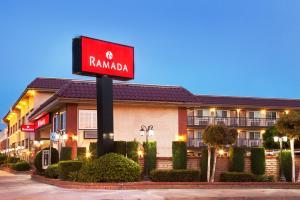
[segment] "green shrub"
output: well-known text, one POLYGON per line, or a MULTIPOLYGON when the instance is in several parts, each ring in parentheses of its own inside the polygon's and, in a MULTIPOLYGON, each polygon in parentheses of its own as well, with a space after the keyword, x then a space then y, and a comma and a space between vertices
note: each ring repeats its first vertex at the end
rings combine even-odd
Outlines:
POLYGON ((7 160, 7 155, 3 154, 0 154, 0 165, 5 163, 7 160))
POLYGON ((173 169, 186 169, 187 167, 187 149, 186 142, 182 141, 173 141, 172 144, 172 153, 173 169))
POLYGON ((69 174, 72 172, 78 172, 81 168, 83 163, 82 161, 74 160, 68 160, 64 161, 60 161, 58 164, 59 178, 63 180, 67 180, 70 179, 69 174))
POLYGON ((257 175, 261 175, 265 174, 265 165, 266 167, 265 158, 265 152, 264 148, 260 147, 254 147, 252 148, 251 149, 251 171, 252 173, 257 175))
POLYGON ((20 158, 16 157, 7 157, 6 163, 16 163, 20 161, 20 158))
POLYGON ((250 173, 240 172, 222 172, 220 176, 220 181, 223 182, 274 182, 274 178, 273 176, 255 175, 250 173))
POLYGON ((30 164, 28 162, 24 161, 19 161, 21 162, 14 163, 10 163, 9 166, 11 168, 14 170, 19 171, 26 171, 30 170, 30 164))
POLYGON ((49 166, 48 167, 45 171, 45 176, 49 178, 54 178, 54 179, 58 178, 59 175, 58 164, 53 164, 49 166))
POLYGON ((157 182, 192 182, 199 181, 200 177, 200 172, 199 170, 181 169, 163 170, 157 169, 159 170, 154 170, 150 172, 150 177, 152 181, 157 182))
POLYGON ((140 177, 141 173, 141 167, 137 163, 132 160, 127 158, 122 155, 114 153, 110 153, 104 155, 97 159, 95 159, 85 163, 80 171, 79 171, 77 176, 72 173, 73 180, 77 180, 83 182, 127 182, 138 181, 140 177))
MULTIPOLYGON (((39 174, 43 173, 44 171, 42 168, 42 150, 40 151, 36 154, 34 161, 34 163, 36 170, 36 172, 39 174)), ((51 164, 53 164, 58 163, 59 159, 59 155, 57 149, 53 148, 51 148, 51 164)), ((46 149, 42 149, 45 150, 49 150, 49 148, 44 148, 46 149)))
POLYGON ((86 147, 77 147, 77 157, 78 159, 83 160, 85 158, 86 154, 86 147))
POLYGON ((240 147, 231 147, 229 150, 229 158, 230 164, 229 171, 236 172, 243 172, 244 170, 244 161, 245 149, 240 147))
POLYGON ((144 154, 144 173, 147 175, 149 175, 152 170, 156 169, 156 163, 157 147, 156 142, 148 142, 147 147, 145 141, 143 144, 144 151, 146 152, 146 148, 148 147, 148 152, 144 154), (147 167, 146 168, 145 163, 147 163, 147 167))
MULTIPOLYGON (((207 170, 208 152, 207 148, 201 151, 200 166, 200 173, 201 171, 200 177, 200 181, 207 181, 207 170)), ((214 162, 214 160, 213 156, 214 152, 214 148, 211 148, 211 160, 210 164, 211 170, 212 173, 214 162)))
POLYGON ((283 151, 282 154, 282 161, 281 166, 285 177, 287 181, 292 181, 292 161, 291 152, 289 151, 283 151))
POLYGON ((136 141, 128 141, 126 145, 127 146, 126 151, 127 149, 127 157, 131 159, 136 162, 138 162, 138 147, 139 143, 136 141))
POLYGON ((114 141, 114 152, 120 154, 124 156, 126 156, 126 141, 114 141))
POLYGON ((91 159, 95 159, 97 156, 97 143, 95 143, 91 142, 89 146, 89 151, 91 154, 91 159))
POLYGON ((61 150, 60 157, 60 161, 67 160, 72 160, 72 147, 62 147, 61 150))

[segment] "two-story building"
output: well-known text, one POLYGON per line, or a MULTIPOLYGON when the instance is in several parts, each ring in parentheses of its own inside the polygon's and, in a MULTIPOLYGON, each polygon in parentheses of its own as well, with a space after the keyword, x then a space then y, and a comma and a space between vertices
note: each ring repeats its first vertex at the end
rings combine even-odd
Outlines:
MULTIPOLYGON (((147 85, 123 83, 114 83, 113 88, 114 114, 114 140, 136 140, 141 142, 146 139, 138 134, 142 125, 153 125, 155 134, 149 139, 157 141, 157 157, 172 157, 172 140, 183 140, 187 141, 190 154, 197 155, 199 151, 204 145, 201 138, 203 131, 208 124, 220 124, 237 128, 239 133, 238 140, 236 145, 249 147, 262 145, 262 135, 268 127, 274 125, 280 116, 292 110, 300 110, 300 99, 283 99, 240 97, 232 97, 195 95, 184 88, 176 86, 147 85)), ((68 146, 73 148, 73 155, 75 159, 77 147, 88 147, 90 143, 96 141, 97 120, 96 107, 96 90, 95 81, 38 78, 32 82, 37 84, 33 87, 27 87, 26 91, 13 107, 12 112, 17 113, 5 115, 4 119, 10 130, 23 115, 17 115, 21 111, 17 107, 24 98, 37 98, 38 94, 44 92, 48 95, 30 108, 24 122, 35 124, 34 138, 35 142, 29 143, 29 146, 37 144, 43 147, 48 146, 50 133, 59 133, 60 137, 52 143, 52 147, 68 146), (49 80, 53 87, 47 86, 47 91, 41 89, 49 80), (29 91, 35 91, 33 96, 29 91)), ((20 129, 14 127, 9 133, 9 147, 15 149, 19 146, 26 148, 26 138, 19 137, 20 129), (24 145, 21 141, 25 139, 24 145)))

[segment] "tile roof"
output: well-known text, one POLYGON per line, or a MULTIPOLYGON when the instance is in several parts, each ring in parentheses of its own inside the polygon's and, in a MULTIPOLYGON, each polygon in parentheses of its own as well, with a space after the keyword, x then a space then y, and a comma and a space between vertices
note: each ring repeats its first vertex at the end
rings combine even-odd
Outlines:
POLYGON ((29 84, 28 83, 27 90, 28 88, 33 89, 60 89, 62 86, 63 85, 73 80, 69 79, 65 79, 55 78, 45 78, 39 77, 35 79, 29 84))
POLYGON ((216 105, 220 106, 224 105, 235 106, 242 106, 265 107, 281 107, 286 108, 295 107, 300 108, 300 99, 289 99, 269 98, 265 98, 245 97, 241 97, 223 96, 219 96, 199 95, 195 95, 195 101, 202 104, 207 105, 216 105))
MULTIPOLYGON (((217 106, 248 107, 262 107, 270 108, 268 107, 291 108, 295 108, 300 109, 300 99, 285 99, 265 98, 243 97, 220 96, 200 95, 195 95, 183 87, 175 86, 145 85, 140 84, 118 83, 113 83, 113 100, 130 101, 140 101, 159 102, 182 103, 187 103, 187 105, 194 105, 198 106, 209 105, 217 106)), ((33 112, 31 116, 35 115, 47 105, 58 98, 81 99, 89 99, 91 100, 96 99, 96 86, 95 81, 89 81, 65 79, 37 78, 29 84, 27 88, 36 88, 59 89, 56 93, 33 112)))
MULTIPOLYGON (((174 102, 190 102, 195 96, 187 90, 181 87, 171 86, 146 85, 135 84, 120 83, 113 83, 113 100, 121 100, 144 101, 151 101, 174 102)), ((57 92, 56 96, 63 98, 73 98, 96 99, 96 86, 95 81, 72 81, 64 86, 57 92)))

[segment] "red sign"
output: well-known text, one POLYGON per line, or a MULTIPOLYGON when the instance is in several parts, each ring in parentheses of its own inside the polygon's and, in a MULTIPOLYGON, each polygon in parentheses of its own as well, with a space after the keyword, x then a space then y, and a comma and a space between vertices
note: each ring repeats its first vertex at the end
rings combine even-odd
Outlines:
POLYGON ((41 128, 42 127, 48 124, 49 124, 50 120, 50 116, 51 115, 47 114, 37 120, 35 121, 34 125, 35 129, 41 128))
POLYGON ((132 47, 123 45, 100 40, 90 38, 81 36, 83 37, 73 39, 73 73, 77 74, 94 76, 101 75, 108 75, 119 79, 128 80, 134 78, 134 48, 132 47))
POLYGON ((31 124, 25 125, 27 124, 23 124, 21 127, 21 131, 26 132, 34 132, 35 128, 35 126, 31 124))

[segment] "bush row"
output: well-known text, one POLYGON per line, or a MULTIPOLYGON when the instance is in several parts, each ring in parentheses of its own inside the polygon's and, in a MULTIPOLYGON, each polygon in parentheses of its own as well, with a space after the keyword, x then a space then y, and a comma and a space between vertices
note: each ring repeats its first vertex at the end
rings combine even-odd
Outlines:
POLYGON ((225 173, 221 173, 220 177, 220 181, 223 182, 274 182, 274 178, 273 176, 257 175, 249 173, 241 172, 223 172, 225 173))
POLYGON ((8 166, 10 168, 17 171, 26 171, 30 170, 30 164, 28 162, 24 161, 20 161, 16 163, 9 163, 8 166))
MULTIPOLYGON (((138 149, 139 143, 136 141, 127 141, 129 142, 123 141, 114 141, 114 152, 125 156, 127 155, 127 157, 135 161, 136 162, 138 162, 138 149)), ((90 143, 89 148, 89 152, 91 153, 91 157, 92 159, 96 158, 97 150, 97 143, 90 143)))
POLYGON ((175 169, 171 170, 155 170, 151 171, 150 176, 151 180, 157 182, 192 182, 199 181, 200 179, 200 172, 199 170, 181 169, 175 169))

